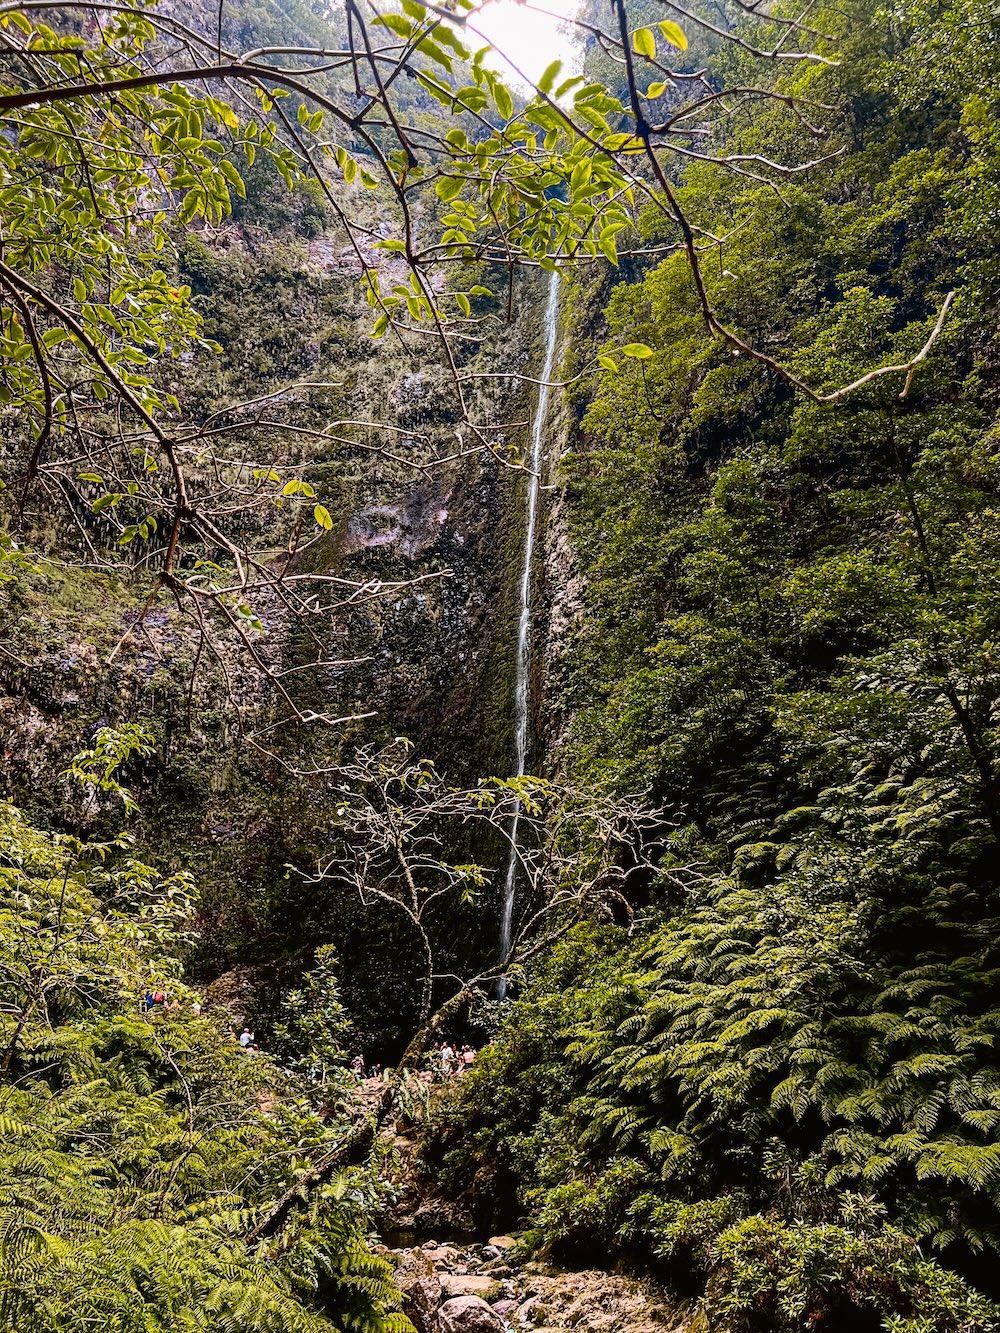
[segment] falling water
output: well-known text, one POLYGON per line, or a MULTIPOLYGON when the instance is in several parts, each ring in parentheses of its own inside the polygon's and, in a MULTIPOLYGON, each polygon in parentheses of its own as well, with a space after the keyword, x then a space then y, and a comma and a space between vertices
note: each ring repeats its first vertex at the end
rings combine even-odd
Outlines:
MULTIPOLYGON (((514 692, 515 776, 522 776, 526 770, 529 716, 531 578, 539 499, 539 476, 550 395, 549 383, 554 365, 558 331, 559 277, 554 270, 550 276, 545 317, 545 355, 532 434, 522 569, 519 593, 519 608, 514 692)), ((518 861, 517 846, 520 805, 515 808, 510 831, 511 845, 504 886, 500 931, 500 959, 506 959, 511 947, 518 861)), ((503 999, 507 988, 502 978, 497 987, 497 997, 503 999)))

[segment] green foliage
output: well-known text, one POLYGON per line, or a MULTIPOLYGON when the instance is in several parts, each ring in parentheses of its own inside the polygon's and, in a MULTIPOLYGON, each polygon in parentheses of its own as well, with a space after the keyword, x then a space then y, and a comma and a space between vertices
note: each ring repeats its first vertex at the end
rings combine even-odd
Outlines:
POLYGON ((921 1256, 911 1238, 885 1225, 786 1224, 764 1217, 750 1217, 724 1230, 715 1238, 712 1268, 704 1308, 710 1325, 763 1333, 789 1333, 810 1325, 884 1328, 890 1333, 922 1333, 996 1328, 997 1310, 983 1297, 974 1295, 962 1281, 921 1256))
MULTIPOLYGON (((7 803, 0 808, 0 1118, 0 1327, 21 1333, 68 1333, 100 1326, 121 1333, 208 1329, 261 1333, 404 1329, 403 1321, 385 1313, 394 1296, 388 1265, 369 1254, 362 1237, 365 1204, 375 1187, 364 1170, 333 1177, 273 1238, 255 1242, 254 1228, 337 1133, 290 1096, 284 1075, 264 1056, 246 1053, 214 1023, 194 1014, 177 959, 195 902, 189 876, 164 877, 129 854, 128 834, 98 844, 33 828, 7 803), (149 988, 166 988, 178 1007, 146 1013, 141 998, 149 988)), ((91 751, 75 759, 70 771, 105 794, 126 800, 115 774, 119 764, 149 748, 142 730, 101 731, 91 751)))
POLYGON ((736 891, 659 929, 643 945, 614 952, 612 939, 568 940, 509 1016, 495 1047, 483 1056, 435 1130, 427 1160, 439 1160, 453 1188, 468 1188, 490 1162, 510 1163, 531 1219, 526 1239, 563 1257, 585 1262, 608 1250, 656 1261, 675 1283, 700 1286, 712 1328, 789 1331, 807 1326, 810 1316, 904 1329, 987 1330, 996 1327, 996 1307, 918 1248, 921 1235, 954 1252, 958 1238, 973 1246, 996 1241, 995 1119, 1000 1105, 1000 1073, 982 1057, 995 1041, 995 1018, 967 1014, 944 975, 901 978, 877 994, 868 939, 850 906, 817 892, 808 902, 759 905, 759 895, 736 891))
POLYGON ((75 780, 85 792, 95 795, 99 792, 113 795, 121 802, 127 815, 133 813, 138 809, 132 793, 120 783, 117 777, 118 770, 131 759, 148 757, 153 751, 153 737, 136 724, 127 723, 117 728, 101 727, 97 733, 92 747, 74 756, 65 775, 75 780))
MULTIPOLYGON (((827 392, 875 367, 908 362, 927 342, 947 290, 960 289, 940 337, 905 386, 885 375, 835 403, 813 403, 706 332, 683 260, 674 257, 614 289, 591 349, 611 362, 582 418, 565 470, 575 542, 590 605, 564 680, 574 723, 563 760, 599 788, 646 792, 679 818, 641 932, 602 940, 595 955, 572 943, 538 976, 452 1108, 429 1153, 446 1152, 456 1187, 472 1188, 481 1162, 510 1162, 529 1236, 558 1255, 591 1261, 608 1250, 642 1259, 698 1295, 713 1330, 995 1328, 993 1254, 1000 1245, 997 856, 1000 839, 997 505, 995 258, 984 224, 1000 180, 995 124, 1000 88, 995 50, 983 46, 979 5, 906 6, 890 18, 861 3, 812 15, 820 28, 844 33, 845 62, 784 85, 845 107, 851 148, 807 177, 783 182, 780 201, 750 178, 734 184, 695 164, 678 183, 679 198, 707 235, 727 237, 705 279, 721 318, 762 340, 808 384, 827 392), (475 1160, 460 1163, 462 1135, 475 1160)), ((734 115, 717 141, 730 154, 780 156, 800 140, 775 114, 734 115)), ((715 58, 716 73, 747 67, 728 48, 715 58)), ((651 241, 663 225, 652 209, 643 226, 651 241)))
POLYGON ((313 968, 304 975, 301 987, 289 992, 284 1001, 283 1011, 275 1028, 277 1053, 287 1067, 299 1070, 311 1083, 318 1084, 325 1092, 328 1088, 344 1090, 354 1081, 347 1070, 348 1055, 346 1049, 350 1034, 350 1019, 341 1001, 336 966, 336 951, 331 945, 318 949, 313 968))
MULTIPOLYGON (((71 106, 40 103, 17 112, 0 152, 0 201, 11 237, 3 259, 19 280, 34 281, 56 269, 67 277, 62 306, 52 305, 32 316, 22 297, 31 289, 7 284, 0 342, 4 371, 0 398, 42 421, 51 414, 61 428, 72 424, 70 392, 84 367, 91 378, 89 392, 102 401, 124 387, 145 410, 153 413, 177 404, 155 384, 149 369, 153 358, 177 354, 198 338, 198 320, 189 302, 190 290, 173 285, 164 268, 164 252, 169 246, 169 209, 148 206, 158 188, 176 193, 179 220, 200 216, 219 219, 230 209, 231 189, 242 192, 242 181, 232 159, 243 156, 239 118, 225 103, 177 85, 162 90, 141 87, 121 90, 115 114, 95 114, 83 99, 71 106), (49 385, 39 372, 40 349, 53 358, 49 385)), ((85 68, 88 82, 98 84, 141 62, 156 33, 141 12, 124 9, 97 27, 97 40, 89 43, 77 32, 57 33, 36 18, 7 12, 1 26, 33 52, 37 81, 72 82, 85 68)), ((21 90, 8 74, 1 92, 14 96, 21 90)))

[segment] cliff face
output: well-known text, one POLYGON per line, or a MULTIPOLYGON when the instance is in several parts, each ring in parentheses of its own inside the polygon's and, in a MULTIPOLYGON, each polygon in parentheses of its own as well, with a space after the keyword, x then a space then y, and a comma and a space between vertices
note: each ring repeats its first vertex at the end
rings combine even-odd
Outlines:
POLYGON ((561 309, 562 336, 556 376, 566 387, 553 394, 546 459, 543 541, 540 546, 537 581, 535 701, 540 760, 546 773, 560 772, 564 765, 564 751, 575 713, 580 706, 578 662, 586 613, 587 579, 574 544, 574 473, 578 452, 585 447, 582 419, 593 389, 593 352, 600 342, 604 325, 603 309, 612 280, 603 269, 572 270, 564 282, 561 309))
MULTIPOLYGON (((85 510, 79 516, 95 556, 82 562, 67 536, 54 531, 45 497, 32 498, 27 538, 48 555, 0 593, 5 652, 0 664, 0 718, 6 787, 46 821, 76 826, 95 821, 53 778, 102 723, 134 719, 154 731, 157 754, 132 775, 143 809, 141 841, 152 858, 193 868, 202 888, 201 934, 195 965, 205 980, 234 964, 253 968, 269 996, 294 979, 313 945, 333 940, 341 950, 348 999, 377 1027, 397 1021, 408 990, 391 955, 399 941, 390 922, 362 922, 354 904, 330 892, 306 892, 287 866, 307 864, 323 834, 327 784, 322 773, 354 747, 402 735, 456 779, 509 770, 514 588, 523 480, 495 455, 470 451, 460 432, 448 377, 433 339, 410 351, 368 338, 370 314, 336 238, 326 232, 309 193, 285 199, 264 178, 224 232, 185 237, 177 267, 198 298, 208 335, 223 347, 222 356, 200 355, 168 372, 189 413, 204 420, 233 421, 242 401, 268 395, 283 404, 288 431, 259 429, 259 446, 278 468, 296 463, 332 516, 333 529, 310 544, 295 567, 353 583, 348 591, 331 582, 328 613, 296 622, 273 596, 252 607, 262 623, 253 662, 233 635, 220 634, 212 652, 201 643, 197 624, 145 576, 141 558, 131 568, 110 561, 110 534, 85 510), (348 719, 335 727, 293 723, 260 665, 281 671, 299 711, 348 719), (368 1004, 372 971, 378 975, 384 1013, 368 1004), (306 380, 325 386, 296 400, 287 386, 306 380)), ((483 372, 535 371, 540 303, 529 288, 512 328, 497 323, 473 358, 483 372)), ((504 378, 482 378, 473 407, 481 421, 525 421, 529 405, 504 378)), ((456 924, 455 956, 493 947, 490 906, 456 924)), ((494 433, 498 453, 523 449, 522 427, 494 433)), ((270 541, 266 511, 249 517, 264 547, 270 541)))

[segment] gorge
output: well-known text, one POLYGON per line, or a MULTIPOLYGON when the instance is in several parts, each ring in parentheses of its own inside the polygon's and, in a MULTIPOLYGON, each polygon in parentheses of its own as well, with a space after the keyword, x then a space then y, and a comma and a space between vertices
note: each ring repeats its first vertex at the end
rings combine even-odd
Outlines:
POLYGON ((1000 260, 1000 53, 987 0, 774 4, 585 0, 565 17, 477 1, 11 2, 0 15, 0 1305, 7 1333, 1000 1333, 1000 920, 996 897, 1000 813, 1000 260), (531 11, 553 34, 527 52, 518 19, 531 11))

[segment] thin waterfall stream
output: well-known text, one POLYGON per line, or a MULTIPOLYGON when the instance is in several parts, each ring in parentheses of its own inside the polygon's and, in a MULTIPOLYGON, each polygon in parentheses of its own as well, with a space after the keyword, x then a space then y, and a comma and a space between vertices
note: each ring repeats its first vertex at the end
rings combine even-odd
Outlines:
MULTIPOLYGON (((523 776, 526 770, 529 734, 529 693, 531 658, 531 590, 534 548, 537 528, 540 485, 539 479, 551 392, 549 383, 554 366, 558 335, 559 275, 554 270, 550 276, 544 321, 545 353, 532 433, 522 569, 519 591, 519 614, 515 665, 514 702, 515 776, 523 776)), ((520 811, 519 802, 513 814, 510 832, 511 846, 505 877, 501 913, 499 955, 502 962, 509 954, 512 942, 518 866, 517 845, 520 811)), ((505 998, 506 982, 501 977, 497 987, 497 998, 505 998)))

